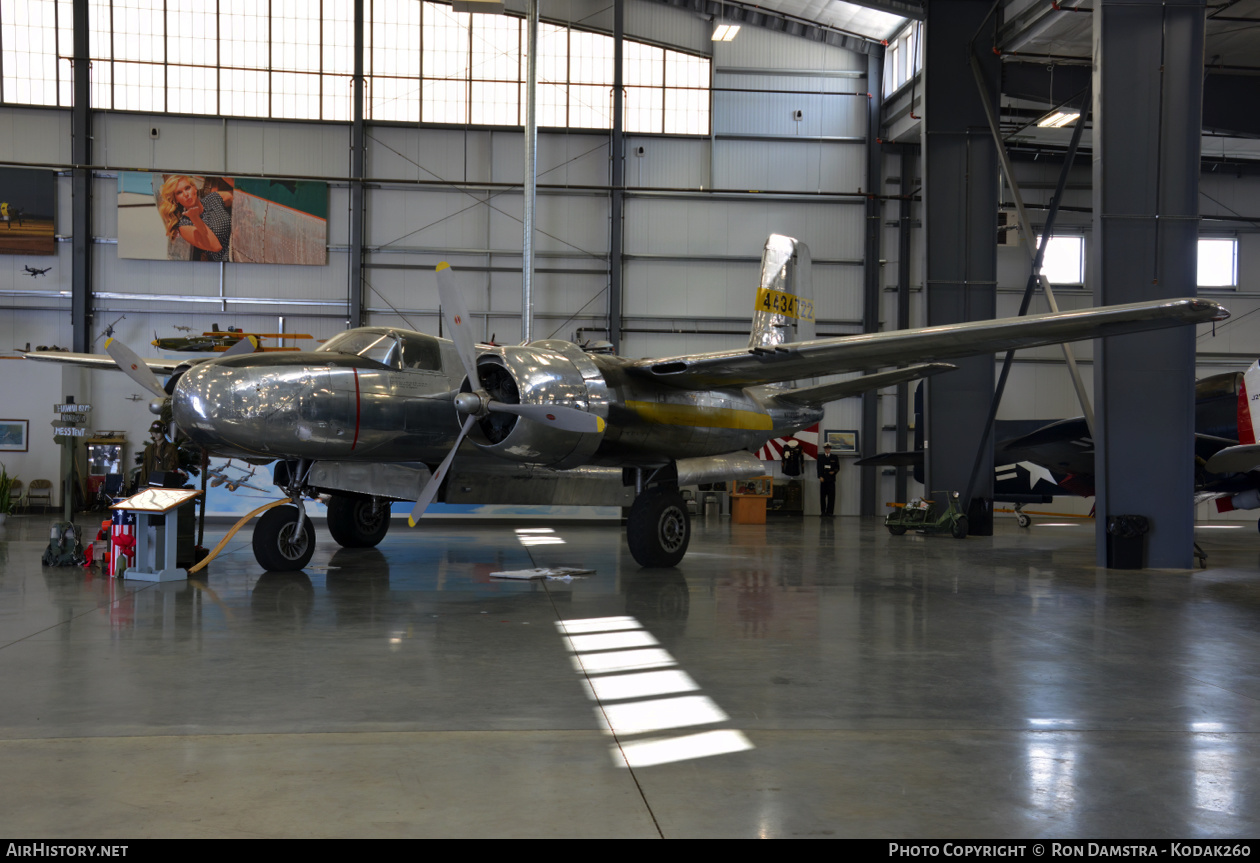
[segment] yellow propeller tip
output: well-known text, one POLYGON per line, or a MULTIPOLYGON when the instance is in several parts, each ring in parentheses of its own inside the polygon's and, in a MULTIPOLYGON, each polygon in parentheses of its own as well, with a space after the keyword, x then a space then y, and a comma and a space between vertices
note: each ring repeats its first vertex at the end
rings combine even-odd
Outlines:
POLYGON ((597 417, 597 432, 603 432, 606 427, 606 422, 603 418, 597 417))
POLYGON ((442 262, 436 266, 436 271, 441 271, 445 269, 449 269, 450 267, 449 263, 445 262, 442 262))
POLYGON ((105 343, 105 346, 107 349, 114 340, 114 337, 108 337, 105 343))
POLYGON ((418 524, 417 523, 414 518, 413 518, 409 516, 408 518, 408 522, 410 527, 414 527, 418 524))

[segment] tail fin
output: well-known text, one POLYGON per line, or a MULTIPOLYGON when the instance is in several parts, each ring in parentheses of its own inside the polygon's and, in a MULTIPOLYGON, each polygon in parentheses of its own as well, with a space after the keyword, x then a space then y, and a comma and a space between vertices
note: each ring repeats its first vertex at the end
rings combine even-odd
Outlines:
POLYGON ((1252 407, 1251 402, 1260 400, 1260 360, 1252 364, 1244 374, 1238 393, 1237 418, 1238 439, 1241 445, 1254 445, 1260 437, 1260 407, 1252 407))
POLYGON ((814 294, 812 288, 810 251, 804 243, 783 235, 773 234, 767 239, 763 252, 760 282, 758 287, 749 345, 750 348, 771 347, 815 338, 814 294))

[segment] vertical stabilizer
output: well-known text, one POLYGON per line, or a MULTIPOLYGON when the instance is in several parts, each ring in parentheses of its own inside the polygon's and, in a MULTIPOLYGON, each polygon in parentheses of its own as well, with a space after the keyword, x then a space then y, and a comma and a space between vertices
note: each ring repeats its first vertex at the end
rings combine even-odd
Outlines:
POLYGON ((749 348, 770 347, 815 338, 814 297, 811 278, 811 259, 808 247, 796 239, 774 233, 767 239, 763 253, 760 281, 756 295, 749 348))
POLYGON ((1258 437, 1257 422, 1260 418, 1260 406, 1255 406, 1255 401, 1260 399, 1260 360, 1252 364, 1245 373, 1238 393, 1237 422, 1239 443, 1243 445, 1255 445, 1258 437))

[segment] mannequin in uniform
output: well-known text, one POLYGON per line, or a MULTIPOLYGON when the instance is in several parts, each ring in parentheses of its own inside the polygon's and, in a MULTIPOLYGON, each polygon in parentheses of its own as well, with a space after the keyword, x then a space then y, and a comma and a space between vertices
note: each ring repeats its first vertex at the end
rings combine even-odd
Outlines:
POLYGON ((834 517, 836 480, 840 467, 839 457, 831 453, 831 444, 824 444, 823 453, 817 460, 817 472, 820 482, 820 508, 822 517, 834 517))
POLYGON ((177 445, 165 439, 165 428, 162 422, 154 420, 149 429, 151 442, 145 446, 142 462, 142 468, 138 482, 141 487, 148 485, 150 476, 154 471, 174 471, 179 469, 179 455, 177 445))

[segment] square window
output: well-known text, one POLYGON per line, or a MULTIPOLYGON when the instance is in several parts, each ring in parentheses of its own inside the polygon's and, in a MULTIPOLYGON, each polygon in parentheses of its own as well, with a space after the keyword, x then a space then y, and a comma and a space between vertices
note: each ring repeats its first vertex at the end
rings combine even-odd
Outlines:
POLYGON ((1041 272, 1053 286, 1082 286, 1084 282, 1084 236, 1051 236, 1044 255, 1041 272))
POLYGON ((1198 240, 1197 284, 1201 287, 1237 287, 1237 258, 1238 240, 1231 238, 1203 238, 1198 240))

